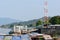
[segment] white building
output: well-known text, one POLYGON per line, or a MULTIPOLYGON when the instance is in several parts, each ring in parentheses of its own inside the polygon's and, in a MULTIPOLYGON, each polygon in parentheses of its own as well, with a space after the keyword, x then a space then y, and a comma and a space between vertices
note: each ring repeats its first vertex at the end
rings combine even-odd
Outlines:
POLYGON ((21 30, 26 30, 27 32, 27 26, 14 26, 14 32, 21 32, 21 30))

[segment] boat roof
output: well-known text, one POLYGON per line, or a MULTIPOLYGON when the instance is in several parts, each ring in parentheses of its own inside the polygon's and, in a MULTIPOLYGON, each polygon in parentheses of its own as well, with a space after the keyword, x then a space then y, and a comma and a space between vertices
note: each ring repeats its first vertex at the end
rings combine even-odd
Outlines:
POLYGON ((49 35, 43 35, 44 39, 54 39, 49 35))

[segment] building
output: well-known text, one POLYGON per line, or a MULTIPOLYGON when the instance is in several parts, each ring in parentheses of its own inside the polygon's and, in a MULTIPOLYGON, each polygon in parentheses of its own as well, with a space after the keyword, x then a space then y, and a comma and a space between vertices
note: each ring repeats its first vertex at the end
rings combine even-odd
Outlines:
POLYGON ((26 30, 27 32, 27 26, 14 26, 13 30, 14 28, 14 32, 21 32, 21 30, 26 30))
POLYGON ((40 31, 40 33, 51 34, 57 33, 60 34, 60 25, 49 25, 49 26, 45 28, 45 27, 38 26, 40 27, 38 27, 38 31, 40 31))
POLYGON ((60 33, 60 25, 50 25, 51 28, 55 28, 55 32, 60 33))

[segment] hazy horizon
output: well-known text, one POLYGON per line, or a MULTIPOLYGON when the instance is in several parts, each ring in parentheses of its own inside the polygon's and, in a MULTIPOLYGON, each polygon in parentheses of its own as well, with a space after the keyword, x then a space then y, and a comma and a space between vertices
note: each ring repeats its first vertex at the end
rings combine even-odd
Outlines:
MULTIPOLYGON (((29 20, 36 19, 40 18, 44 16, 44 0, 0 0, 0 19, 1 17, 4 18, 10 18, 18 20, 26 21, 29 20)), ((48 8, 49 12, 48 10, 48 16, 54 16, 59 15, 60 17, 60 7, 59 3, 60 5, 60 0, 48 0, 48 8)))

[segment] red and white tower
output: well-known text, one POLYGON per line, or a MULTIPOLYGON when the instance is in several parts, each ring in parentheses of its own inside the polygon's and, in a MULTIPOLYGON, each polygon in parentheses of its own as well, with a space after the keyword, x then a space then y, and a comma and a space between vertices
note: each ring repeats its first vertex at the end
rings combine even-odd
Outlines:
POLYGON ((47 0, 44 0, 44 23, 45 25, 48 21, 48 4, 47 0))

